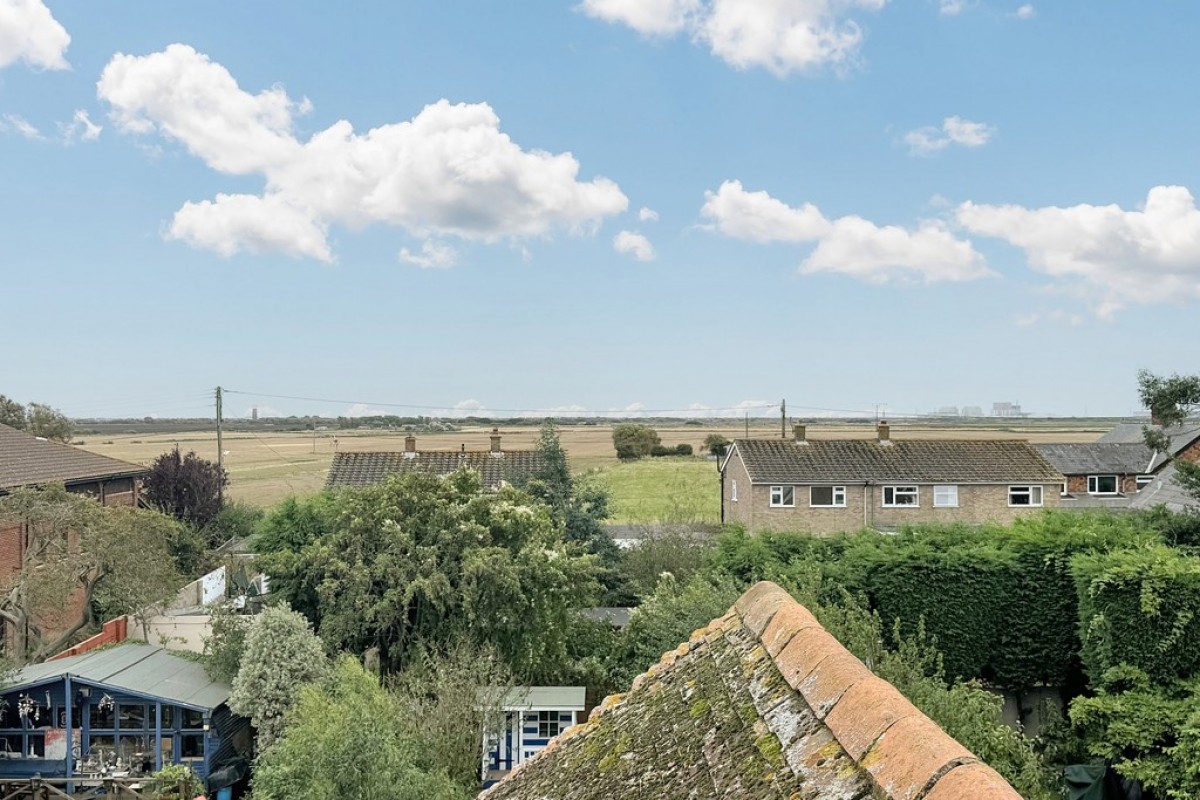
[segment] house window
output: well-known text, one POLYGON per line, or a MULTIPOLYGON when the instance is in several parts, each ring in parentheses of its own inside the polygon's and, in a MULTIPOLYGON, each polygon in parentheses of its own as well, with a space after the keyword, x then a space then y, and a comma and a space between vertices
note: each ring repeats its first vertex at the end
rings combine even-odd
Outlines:
POLYGON ((844 486, 811 486, 810 491, 810 507, 846 507, 846 490, 844 486))
POLYGON ((180 737, 180 759, 203 759, 204 755, 204 739, 203 734, 185 734, 180 737))
POLYGON ((1088 475, 1088 494, 1118 494, 1118 479, 1116 475, 1088 475))
POLYGON ((919 507, 919 491, 917 486, 884 486, 883 491, 883 498, 882 503, 883 507, 919 507))
POLYGON ((561 725, 559 711, 539 711, 537 720, 538 724, 538 738, 545 739, 549 739, 558 735, 561 731, 561 725))
POLYGON ((958 507, 958 489, 957 485, 935 485, 933 489, 933 503, 934 507, 958 507))
POLYGON ((732 480, 731 485, 731 502, 738 502, 737 484, 736 480, 732 480))
POLYGON ((794 486, 772 486, 770 489, 770 501, 769 505, 772 507, 794 507, 794 486))
POLYGON ((1137 475, 1136 480, 1137 488, 1140 490, 1154 481, 1154 475, 1137 475))
POLYGON ((1009 486, 1009 506, 1043 506, 1043 501, 1042 486, 1009 486))

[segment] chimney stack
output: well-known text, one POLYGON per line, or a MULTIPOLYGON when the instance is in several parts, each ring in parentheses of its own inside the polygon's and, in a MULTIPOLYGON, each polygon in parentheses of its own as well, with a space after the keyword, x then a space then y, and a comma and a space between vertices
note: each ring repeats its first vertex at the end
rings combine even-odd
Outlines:
POLYGON ((409 435, 405 437, 405 452, 410 453, 416 453, 416 440, 415 436, 409 435))
POLYGON ((806 426, 803 424, 796 424, 793 426, 794 440, 796 444, 804 445, 808 444, 806 437, 806 426))
POLYGON ((496 454, 501 454, 501 437, 497 428, 493 428, 490 438, 491 444, 491 453, 496 454))
POLYGON ((880 420, 877 427, 878 442, 882 445, 891 445, 889 423, 885 420, 880 420))

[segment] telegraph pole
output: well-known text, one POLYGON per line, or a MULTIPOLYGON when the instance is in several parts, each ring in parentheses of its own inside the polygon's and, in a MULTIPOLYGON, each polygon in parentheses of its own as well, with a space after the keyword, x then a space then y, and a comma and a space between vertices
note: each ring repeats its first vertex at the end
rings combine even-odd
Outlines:
POLYGON ((786 418, 786 399, 782 399, 780 408, 781 414, 781 439, 787 439, 786 418))
MULTIPOLYGON (((222 425, 223 421, 222 408, 222 389, 219 385, 215 390, 216 416, 217 463, 219 470, 223 470, 223 436, 222 425)), ((223 488, 218 489, 219 498, 223 499, 223 488)))

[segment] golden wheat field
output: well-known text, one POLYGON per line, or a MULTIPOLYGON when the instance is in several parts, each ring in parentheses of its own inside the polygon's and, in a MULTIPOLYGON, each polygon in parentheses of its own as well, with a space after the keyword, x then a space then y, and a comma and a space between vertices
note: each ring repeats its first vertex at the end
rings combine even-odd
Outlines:
MULTIPOLYGON (((305 495, 321 489, 335 451, 386 451, 403 449, 404 432, 348 430, 289 432, 268 430, 228 432, 224 435, 225 464, 230 476, 230 493, 234 499, 257 505, 270 505, 290 495, 305 495)), ((1012 438, 1036 441, 1092 441, 1112 426, 1110 421, 1012 421, 1001 427, 892 424, 892 438, 1012 438)), ((89 451, 140 464, 149 464, 155 457, 176 447, 216 460, 216 438, 213 430, 182 433, 81 436, 76 444, 89 451)), ((561 440, 575 472, 605 472, 619 465, 612 444, 612 425, 600 424, 560 427, 561 440)), ((706 435, 716 432, 730 438, 745 436, 747 428, 741 424, 678 424, 656 427, 665 446, 690 443, 699 455, 706 435)), ((417 447, 423 450, 487 449, 491 427, 477 426, 451 432, 417 433, 417 447)), ((842 438, 868 438, 874 435, 873 424, 808 424, 808 437, 815 439, 842 438)), ((535 426, 501 428, 503 449, 533 448, 539 434, 535 426)), ((749 434, 755 437, 780 437, 780 424, 765 425, 761 420, 750 423, 749 434)))

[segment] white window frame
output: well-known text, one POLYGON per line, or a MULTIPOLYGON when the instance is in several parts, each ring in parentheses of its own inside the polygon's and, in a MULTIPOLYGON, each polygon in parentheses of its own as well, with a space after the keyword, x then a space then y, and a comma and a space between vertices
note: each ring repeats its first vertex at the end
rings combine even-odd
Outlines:
POLYGON ((1096 474, 1087 476, 1087 490, 1089 495, 1103 495, 1108 496, 1120 494, 1120 479, 1118 475, 1112 474, 1096 474), (1111 478, 1113 483, 1113 491, 1102 491, 1098 490, 1099 480, 1103 478, 1111 478))
POLYGON ((817 508, 843 508, 847 506, 847 495, 845 486, 836 485, 832 486, 810 486, 810 507, 817 508), (827 504, 814 502, 813 497, 813 491, 816 489, 831 489, 832 502, 827 504))
POLYGON ((795 487, 792 485, 770 485, 769 506, 773 508, 795 508, 795 487), (790 502, 783 502, 785 493, 790 494, 790 502))
POLYGON ((731 482, 731 502, 738 502, 738 497, 737 482, 735 478, 731 482))
POLYGON ((1030 507, 1042 507, 1044 499, 1043 494, 1043 487, 1040 485, 1010 485, 1008 488, 1008 506, 1013 507, 1023 508, 1030 507), (1029 496, 1029 503, 1013 503, 1014 497, 1019 495, 1029 496))
POLYGON ((1136 484, 1139 491, 1154 482, 1155 476, 1147 474, 1140 474, 1136 476, 1136 484))
POLYGON ((958 485, 952 484, 944 484, 942 485, 934 485, 933 490, 933 506, 936 508, 955 508, 959 506, 958 485))
POLYGON ((886 508, 920 508, 920 495, 919 486, 915 485, 888 485, 882 487, 881 500, 881 507, 886 508), (910 496, 914 499, 912 503, 896 503, 897 494, 901 494, 904 496, 910 496), (891 502, 889 502, 889 494, 891 498, 891 502))

